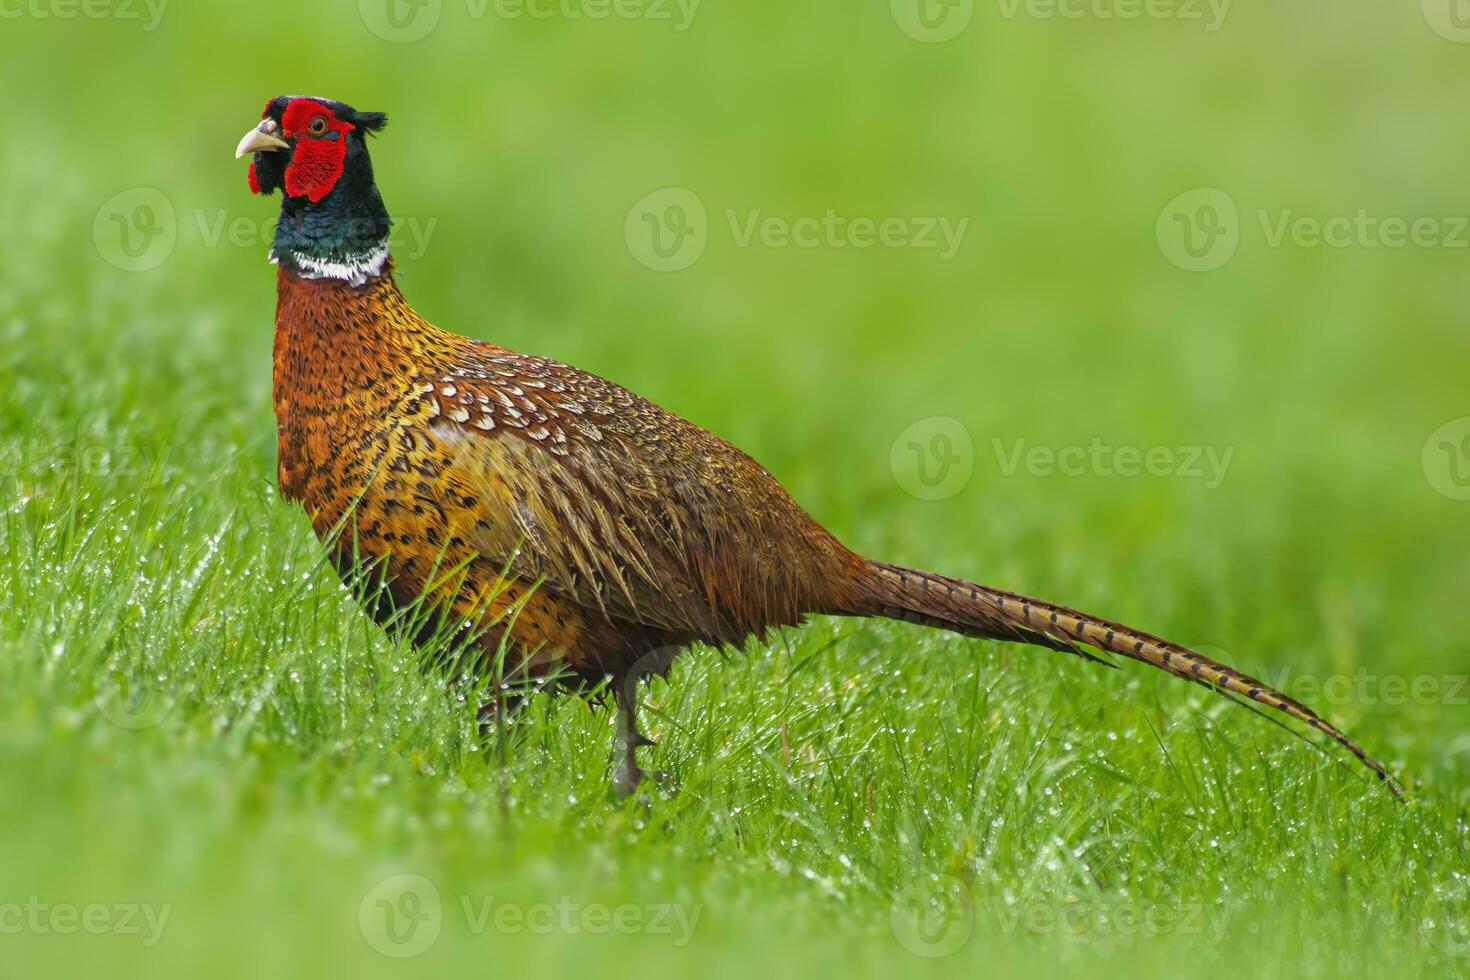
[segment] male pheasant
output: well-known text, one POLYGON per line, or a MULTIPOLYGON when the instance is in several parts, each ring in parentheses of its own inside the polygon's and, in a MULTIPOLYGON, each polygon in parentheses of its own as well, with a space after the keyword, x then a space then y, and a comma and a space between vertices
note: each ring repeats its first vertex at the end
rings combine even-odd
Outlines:
POLYGON ((390 220, 374 181, 365 136, 383 129, 387 117, 320 97, 275 97, 237 147, 237 157, 252 154, 248 183, 255 194, 284 193, 271 259, 279 266, 273 376, 281 494, 303 505, 344 571, 366 560, 385 565, 390 609, 428 597, 481 628, 485 663, 509 650, 511 669, 529 678, 558 672, 595 687, 608 680, 617 705, 618 755, 613 784, 626 795, 641 781, 635 693, 640 675, 667 670, 673 652, 695 643, 738 644, 814 614, 887 617, 983 638, 1024 642, 1099 660, 1086 646, 1138 660, 1183 678, 1263 704, 1330 736, 1398 792, 1383 766, 1311 709, 1237 670, 1147 633, 1037 599, 857 556, 801 509, 761 466, 726 442, 608 381, 562 364, 447 333, 422 320, 398 290, 388 249, 390 220))

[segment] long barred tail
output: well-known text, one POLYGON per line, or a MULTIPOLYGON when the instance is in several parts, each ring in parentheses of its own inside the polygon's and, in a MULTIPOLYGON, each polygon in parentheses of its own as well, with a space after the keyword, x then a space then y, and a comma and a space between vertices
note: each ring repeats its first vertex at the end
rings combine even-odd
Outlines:
POLYGON ((861 608, 840 610, 848 614, 873 615, 951 630, 969 636, 1025 642, 1077 654, 1088 659, 1098 659, 1082 648, 1086 645, 1146 663, 1184 679, 1242 696, 1281 712, 1334 739, 1377 775, 1398 798, 1401 791, 1384 767, 1353 740, 1304 705, 1256 679, 1191 650, 1138 630, 1047 602, 932 573, 869 561, 861 591, 866 595, 861 608))

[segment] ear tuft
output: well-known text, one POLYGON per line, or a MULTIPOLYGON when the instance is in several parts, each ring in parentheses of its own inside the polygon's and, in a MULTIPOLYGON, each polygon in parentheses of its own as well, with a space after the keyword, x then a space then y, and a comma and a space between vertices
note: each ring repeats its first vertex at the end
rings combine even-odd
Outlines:
POLYGON ((386 127, 388 119, 387 114, 382 112, 355 111, 350 120, 354 125, 366 132, 376 133, 386 127))

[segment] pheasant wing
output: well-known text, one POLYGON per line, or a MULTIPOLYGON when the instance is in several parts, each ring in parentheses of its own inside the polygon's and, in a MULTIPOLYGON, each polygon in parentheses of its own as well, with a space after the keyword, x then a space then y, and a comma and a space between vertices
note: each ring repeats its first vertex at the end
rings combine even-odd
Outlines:
POLYGON ((430 391, 433 436, 452 451, 454 475, 475 489, 483 504, 470 541, 481 553, 583 605, 600 608, 608 617, 715 640, 736 640, 774 625, 798 621, 805 611, 802 587, 840 545, 805 514, 758 464, 732 446, 610 382, 552 361, 480 344, 430 391), (732 506, 732 500, 757 504, 732 506))

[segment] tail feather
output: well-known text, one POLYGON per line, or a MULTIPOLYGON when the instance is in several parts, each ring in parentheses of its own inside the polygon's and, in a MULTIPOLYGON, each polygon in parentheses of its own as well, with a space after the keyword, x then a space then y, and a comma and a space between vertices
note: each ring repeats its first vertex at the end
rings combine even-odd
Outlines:
POLYGON ((946 629, 969 636, 1024 642, 1076 654, 1090 660, 1106 663, 1083 649, 1084 645, 1133 659, 1212 689, 1231 692, 1290 716, 1339 743, 1375 774, 1399 798, 1402 792, 1383 766, 1352 739, 1303 704, 1248 675, 1191 650, 1136 629, 1044 601, 932 573, 869 561, 865 607, 844 612, 879 616, 946 629))

